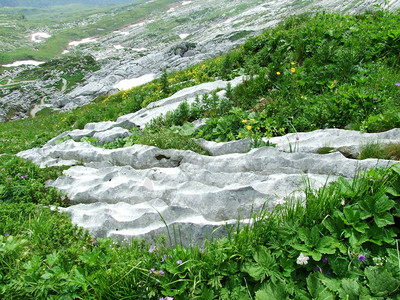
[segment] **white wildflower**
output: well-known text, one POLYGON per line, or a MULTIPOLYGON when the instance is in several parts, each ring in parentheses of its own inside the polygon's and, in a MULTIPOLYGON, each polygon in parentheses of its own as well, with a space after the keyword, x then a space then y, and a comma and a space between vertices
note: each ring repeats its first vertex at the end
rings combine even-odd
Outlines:
POLYGON ((300 265, 304 265, 308 264, 309 257, 308 256, 304 256, 304 255, 302 252, 297 259, 296 263, 300 265))

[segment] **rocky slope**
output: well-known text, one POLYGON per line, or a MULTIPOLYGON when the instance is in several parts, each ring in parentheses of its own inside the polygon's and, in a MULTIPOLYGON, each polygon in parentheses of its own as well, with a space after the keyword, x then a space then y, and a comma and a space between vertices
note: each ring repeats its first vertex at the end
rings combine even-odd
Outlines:
MULTIPOLYGON (((269 27, 273 26, 282 19, 294 13, 313 12, 322 10, 354 13, 373 8, 374 1, 328 1, 324 0, 308 1, 287 0, 283 1, 227 1, 197 0, 178 2, 163 13, 150 15, 146 19, 102 37, 95 37, 71 44, 67 51, 71 53, 93 55, 100 65, 100 70, 86 74, 84 82, 71 91, 51 88, 47 81, 24 82, 21 88, 16 91, 10 91, 11 86, 4 84, 0 89, 0 121, 28 117, 32 104, 37 105, 45 96, 45 104, 54 108, 68 110, 87 103, 99 95, 117 91, 116 85, 123 80, 139 78, 144 75, 153 74, 158 77, 165 67, 170 71, 182 69, 188 66, 225 53, 230 49, 243 42, 246 37, 256 34, 269 27)), ((400 7, 399 1, 389 1, 389 7, 394 10, 400 7)), ((15 76, 9 73, 5 73, 0 76, 0 80, 15 76)))
MULTIPOLYGON (((60 209, 69 213, 73 222, 91 231, 94 236, 101 237, 109 236, 121 241, 134 237, 154 241, 159 233, 170 237, 170 243, 181 242, 185 245, 202 243, 206 237, 226 235, 226 225, 235 225, 238 221, 249 222, 253 213, 279 205, 293 197, 302 197, 304 187, 309 184, 316 189, 340 176, 351 178, 360 170, 390 166, 394 161, 370 159, 359 161, 345 157, 342 153, 357 154, 361 145, 373 142, 387 143, 400 142, 400 128, 383 133, 371 134, 336 129, 320 130, 308 133, 291 134, 270 139, 276 146, 250 150, 250 141, 246 140, 222 143, 198 141, 212 156, 205 156, 189 151, 167 150, 141 145, 111 150, 95 147, 80 140, 84 137, 94 137, 103 142, 129 135, 127 128, 138 126, 144 128, 147 121, 175 108, 184 100, 193 101, 195 96, 226 87, 228 82, 218 81, 184 89, 170 97, 151 104, 137 113, 122 116, 115 121, 87 124, 84 129, 67 132, 51 140, 43 147, 23 151, 17 155, 42 166, 71 165, 64 175, 49 184, 68 196, 72 206, 60 209), (332 153, 324 155, 317 154, 319 148, 330 146, 332 153), (58 143, 68 136, 72 139, 58 143)), ((233 87, 241 82, 241 77, 230 82, 233 87)))

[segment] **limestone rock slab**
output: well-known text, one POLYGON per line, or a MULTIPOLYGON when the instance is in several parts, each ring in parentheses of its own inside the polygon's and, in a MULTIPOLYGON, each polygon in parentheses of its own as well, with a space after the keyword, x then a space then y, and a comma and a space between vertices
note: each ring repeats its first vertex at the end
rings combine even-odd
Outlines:
POLYGON ((56 188, 68 197, 73 206, 62 209, 70 214, 73 222, 88 229, 96 236, 108 236, 121 240, 136 237, 153 241, 158 234, 170 234, 170 228, 180 228, 182 241, 187 245, 193 243, 202 243, 205 237, 218 228, 216 235, 224 235, 224 224, 234 225, 239 218, 248 219, 252 213, 263 209, 271 209, 289 196, 303 196, 302 189, 308 180, 316 189, 340 176, 351 178, 360 170, 389 166, 395 162, 372 159, 360 161, 346 158, 339 152, 324 155, 302 152, 287 153, 272 147, 265 147, 244 153, 234 153, 215 156, 204 156, 191 151, 175 150, 162 150, 155 147, 140 145, 118 149, 107 149, 97 148, 91 145, 68 140, 62 143, 20 152, 20 156, 42 166, 79 163, 64 172, 63 176, 49 183, 49 186, 56 188))

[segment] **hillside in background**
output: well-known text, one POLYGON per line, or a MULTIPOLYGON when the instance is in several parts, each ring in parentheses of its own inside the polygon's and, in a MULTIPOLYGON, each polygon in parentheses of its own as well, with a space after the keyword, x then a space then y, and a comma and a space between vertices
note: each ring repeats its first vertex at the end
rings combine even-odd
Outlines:
POLYGON ((41 7, 57 6, 73 4, 81 4, 97 6, 118 5, 133 2, 133 0, 0 0, 0 7, 41 7))

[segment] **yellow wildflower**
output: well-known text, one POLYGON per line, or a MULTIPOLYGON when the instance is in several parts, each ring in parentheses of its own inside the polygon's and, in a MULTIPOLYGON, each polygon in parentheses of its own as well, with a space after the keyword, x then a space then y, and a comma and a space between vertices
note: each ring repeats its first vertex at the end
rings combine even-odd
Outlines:
POLYGON ((250 121, 254 122, 256 120, 254 119, 250 119, 250 121))
POLYGON ((293 73, 297 72, 295 71, 297 70, 293 67, 289 70, 293 73))
POLYGON ((247 128, 249 130, 253 129, 252 128, 252 126, 248 125, 247 128))
POLYGON ((282 74, 278 71, 278 72, 275 73, 278 75, 282 74))
POLYGON ((291 62, 291 65, 295 65, 295 62, 291 62))
POLYGON ((247 120, 242 120, 242 123, 247 123, 247 120))

